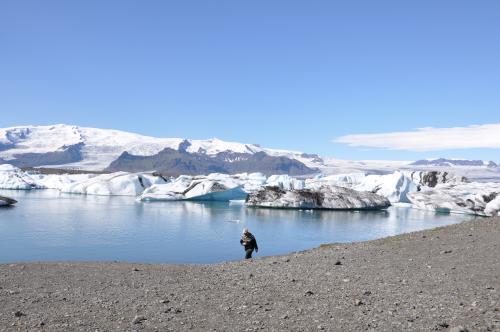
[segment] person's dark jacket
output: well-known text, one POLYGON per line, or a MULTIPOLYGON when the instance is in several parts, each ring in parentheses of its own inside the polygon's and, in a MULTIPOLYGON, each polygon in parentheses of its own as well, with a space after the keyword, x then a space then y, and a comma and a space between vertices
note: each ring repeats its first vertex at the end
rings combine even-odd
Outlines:
POLYGON ((240 240, 240 244, 243 245, 245 250, 249 250, 250 249, 258 251, 258 247, 257 242, 255 238, 252 234, 249 234, 240 240))

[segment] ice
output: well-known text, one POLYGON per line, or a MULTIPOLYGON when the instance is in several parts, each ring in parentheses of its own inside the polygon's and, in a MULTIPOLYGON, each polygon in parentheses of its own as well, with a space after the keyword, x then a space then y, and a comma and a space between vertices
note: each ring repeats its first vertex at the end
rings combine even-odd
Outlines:
POLYGON ((58 189, 60 190, 72 184, 73 184, 89 180, 97 175, 92 174, 44 174, 34 173, 28 172, 29 176, 33 179, 40 188, 49 189, 58 189))
POLYGON ((424 187, 418 192, 409 193, 408 197, 413 206, 417 208, 447 213, 459 213, 488 216, 497 215, 499 205, 498 197, 500 194, 500 183, 486 183, 473 182, 469 183, 455 183, 438 184, 434 188, 424 187))
POLYGON ((352 186, 360 184, 366 177, 365 173, 352 173, 348 174, 342 174, 330 175, 326 176, 321 174, 316 176, 313 178, 305 180, 305 187, 309 189, 317 189, 321 187, 326 185, 331 186, 338 186, 350 188, 352 186))
POLYGON ((31 177, 27 173, 16 167, 6 164, 2 164, 4 165, 0 165, 0 189, 28 190, 44 187, 39 184, 31 177))
POLYGON ((304 180, 297 179, 292 177, 288 175, 271 175, 267 180, 265 184, 265 185, 270 186, 276 186, 282 189, 292 190, 295 189, 304 189, 305 185, 305 184, 304 180))
MULTIPOLYGON (((117 172, 115 173, 100 175, 89 179, 85 181, 69 185, 61 189, 62 192, 71 193, 95 195, 137 196, 143 193, 143 190, 153 185, 152 179, 153 179, 152 175, 146 175, 142 173, 137 173, 117 172)), ((155 180, 159 182, 164 180, 155 180)))
POLYGON ((256 207, 288 208, 301 209, 357 209, 382 209, 390 206, 390 202, 384 197, 373 193, 356 191, 348 188, 332 186, 325 186, 317 189, 285 190, 275 187, 266 187, 256 192, 249 195, 246 202, 247 206, 256 207))
POLYGON ((491 216, 500 216, 500 194, 497 194, 496 198, 489 202, 487 204, 484 211, 486 215, 491 216))
POLYGON ((214 173, 207 176, 181 176, 169 183, 154 185, 146 189, 139 199, 143 201, 158 201, 181 200, 203 200, 224 201, 237 200, 246 198, 247 190, 254 191, 258 185, 260 186, 265 182, 265 177, 259 173, 230 175, 224 174, 214 173))
POLYGON ((394 203, 398 202, 409 203, 407 195, 409 193, 417 190, 417 185, 401 172, 396 172, 386 175, 368 175, 358 184, 353 186, 352 188, 359 191, 367 191, 379 194, 389 199, 390 202, 394 203))

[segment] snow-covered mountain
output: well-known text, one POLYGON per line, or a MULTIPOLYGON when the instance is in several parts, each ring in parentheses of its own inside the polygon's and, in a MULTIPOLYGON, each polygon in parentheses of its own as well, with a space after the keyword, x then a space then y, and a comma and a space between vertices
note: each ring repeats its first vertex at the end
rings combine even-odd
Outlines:
POLYGON ((218 139, 196 140, 177 138, 157 138, 116 130, 91 128, 60 124, 49 126, 21 126, 0 129, 0 163, 8 163, 21 167, 37 167, 68 168, 86 170, 115 170, 137 171, 158 170, 162 171, 175 169, 175 174, 202 174, 216 171, 234 173, 245 171, 259 171, 265 173, 288 173, 296 175, 314 173, 322 161, 320 157, 299 152, 263 148, 258 145, 223 141, 218 139))
POLYGON ((453 159, 439 158, 437 159, 426 159, 415 161, 409 165, 416 166, 439 166, 437 167, 446 166, 452 167, 455 166, 482 166, 495 168, 499 166, 493 161, 474 160, 458 159, 453 159))

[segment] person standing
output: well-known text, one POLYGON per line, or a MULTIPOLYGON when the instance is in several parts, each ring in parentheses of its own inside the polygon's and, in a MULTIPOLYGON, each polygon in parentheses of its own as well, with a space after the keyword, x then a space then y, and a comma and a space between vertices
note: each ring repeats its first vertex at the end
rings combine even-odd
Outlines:
POLYGON ((244 248, 246 254, 245 255, 245 259, 249 259, 252 258, 252 254, 254 250, 258 253, 258 247, 257 242, 253 234, 251 234, 249 230, 246 228, 244 228, 243 231, 240 241, 240 243, 244 248))

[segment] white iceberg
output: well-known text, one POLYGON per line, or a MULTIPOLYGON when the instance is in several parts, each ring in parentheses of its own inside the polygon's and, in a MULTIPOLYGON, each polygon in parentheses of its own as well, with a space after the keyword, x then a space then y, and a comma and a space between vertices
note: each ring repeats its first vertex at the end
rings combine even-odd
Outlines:
POLYGON ((160 177, 145 173, 137 173, 118 172, 114 173, 101 175, 88 179, 88 180, 69 185, 61 189, 62 192, 71 193, 94 195, 139 196, 147 188, 156 183, 164 183, 165 181, 160 177))
POLYGON ((265 185, 268 186, 276 186, 282 189, 290 190, 297 189, 304 189, 305 187, 305 181, 303 180, 297 179, 288 175, 284 174, 286 175, 272 175, 266 180, 265 185))
POLYGON ((485 209, 484 208, 484 213, 489 216, 500 216, 500 194, 497 194, 497 195, 494 199, 487 203, 485 209))
POLYGON ((262 178, 257 176, 251 177, 245 174, 231 175, 214 173, 207 176, 181 176, 171 182, 164 184, 158 184, 146 189, 139 199, 143 201, 158 201, 181 200, 201 200, 224 201, 246 199, 247 191, 244 190, 246 185, 254 190, 257 182, 262 183, 262 178))
POLYGON ((409 178, 401 172, 396 172, 386 175, 368 175, 358 184, 353 186, 352 189, 360 191, 367 191, 376 193, 389 199, 390 202, 395 203, 399 202, 404 203, 409 203, 407 196, 408 193, 413 192, 417 190, 417 185, 409 178))
POLYGON ((444 184, 437 184, 434 188, 424 187, 418 192, 409 193, 408 198, 415 208, 430 210, 440 212, 469 214, 487 216, 497 215, 500 208, 500 201, 498 198, 500 195, 500 183, 488 183, 470 182, 472 183, 444 184))
POLYGON ((323 186, 339 186, 349 188, 359 184, 363 181, 366 177, 365 173, 351 173, 347 174, 325 175, 320 174, 313 178, 305 180, 305 188, 312 189, 318 189, 323 186))
POLYGON ((95 174, 43 174, 28 172, 29 176, 33 179, 40 188, 47 189, 58 189, 60 190, 72 184, 86 181, 96 176, 95 174))
POLYGON ((2 164, 0 167, 0 189, 28 190, 40 188, 44 188, 39 184, 31 177, 25 172, 20 169, 9 164, 2 164))

